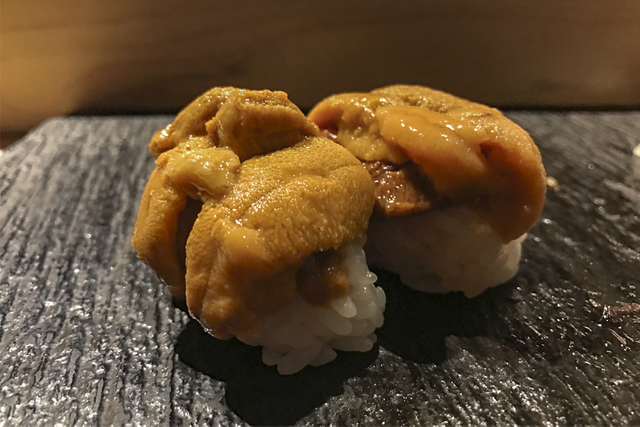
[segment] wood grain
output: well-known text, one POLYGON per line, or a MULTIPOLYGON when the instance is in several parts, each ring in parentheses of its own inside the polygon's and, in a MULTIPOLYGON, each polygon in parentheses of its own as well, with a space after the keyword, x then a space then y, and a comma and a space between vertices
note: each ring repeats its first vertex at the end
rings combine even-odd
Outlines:
POLYGON ((449 0, 351 1, 296 2, 251 0, 243 2, 196 0, 188 2, 140 0, 107 2, 96 0, 81 1, 3 0, 0 30, 0 51, 1 130, 25 130, 47 117, 78 112, 174 112, 207 88, 223 85, 284 90, 305 110, 330 93, 368 89, 392 83, 419 83, 493 105, 530 106, 640 106, 640 3, 633 0, 582 0, 578 6, 572 1, 449 0))
POLYGON ((238 343, 214 340, 171 299, 168 291, 136 256, 129 244, 140 196, 154 163, 146 148, 152 133, 171 121, 169 116, 126 118, 69 118, 49 120, 0 154, 0 420, 7 425, 226 425, 237 424, 430 425, 434 424, 603 425, 640 425, 640 314, 610 316, 620 304, 638 302, 640 259, 640 160, 630 153, 640 141, 640 113, 519 113, 507 115, 527 129, 538 143, 549 175, 558 180, 558 186, 550 190, 542 219, 525 241, 520 272, 512 281, 470 300, 458 294, 427 295, 402 286, 395 275, 379 270, 379 282, 387 294, 387 308, 377 347, 369 353, 340 354, 337 360, 321 368, 307 368, 297 375, 282 378, 273 367, 262 366, 258 350, 238 343))

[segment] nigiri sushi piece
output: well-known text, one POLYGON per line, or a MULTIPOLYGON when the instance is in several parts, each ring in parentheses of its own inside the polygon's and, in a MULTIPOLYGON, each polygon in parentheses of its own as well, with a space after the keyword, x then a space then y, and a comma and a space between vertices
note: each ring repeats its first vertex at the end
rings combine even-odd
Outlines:
POLYGON ((292 374, 307 365, 322 365, 336 358, 336 350, 369 351, 376 339, 375 329, 382 325, 385 302, 384 292, 373 284, 377 278, 368 270, 362 245, 374 203, 374 183, 361 164, 348 150, 321 136, 319 130, 282 92, 252 91, 230 88, 216 88, 204 94, 183 110, 169 126, 155 134, 149 148, 158 160, 143 195, 132 242, 141 260, 149 264, 168 285, 174 296, 185 299, 189 311, 211 335, 221 339, 236 337, 247 344, 263 346, 263 362, 276 366, 280 374, 292 374))
POLYGON ((369 229, 366 251, 369 261, 398 273, 404 283, 417 289, 432 292, 462 291, 469 297, 476 296, 487 288, 507 281, 517 273, 521 244, 528 231, 540 217, 546 194, 546 178, 539 151, 528 133, 508 119, 498 110, 425 87, 404 85, 396 85, 374 90, 369 93, 347 93, 330 96, 314 107, 308 116, 327 136, 345 147, 361 160, 375 182, 376 207, 369 229))

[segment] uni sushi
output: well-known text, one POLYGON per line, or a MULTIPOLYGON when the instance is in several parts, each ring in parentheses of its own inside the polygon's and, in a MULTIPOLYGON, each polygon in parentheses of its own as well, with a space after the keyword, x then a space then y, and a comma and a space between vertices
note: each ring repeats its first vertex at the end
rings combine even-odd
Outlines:
POLYGON ((404 283, 417 289, 432 292, 462 291, 469 297, 477 295, 487 288, 507 281, 517 272, 521 246, 527 232, 540 217, 545 198, 546 178, 539 151, 528 133, 501 114, 498 110, 425 87, 404 85, 395 85, 363 93, 347 93, 330 96, 314 107, 307 116, 320 127, 325 135, 345 147, 361 160, 375 182, 376 208, 369 227, 366 251, 369 261, 398 273, 404 283))
POLYGON ((337 350, 369 351, 376 340, 375 329, 382 325, 386 298, 381 288, 375 286, 376 276, 368 270, 362 245, 374 203, 374 188, 371 178, 356 157, 343 147, 322 136, 318 128, 282 92, 252 91, 233 88, 215 88, 199 97, 183 110, 170 125, 154 134, 149 150, 158 160, 143 195, 132 242, 140 258, 151 266, 169 286, 174 296, 185 299, 189 312, 212 335, 221 339, 236 337, 247 344, 263 347, 263 362, 276 366, 280 374, 292 374, 307 365, 320 365, 335 359, 337 350))

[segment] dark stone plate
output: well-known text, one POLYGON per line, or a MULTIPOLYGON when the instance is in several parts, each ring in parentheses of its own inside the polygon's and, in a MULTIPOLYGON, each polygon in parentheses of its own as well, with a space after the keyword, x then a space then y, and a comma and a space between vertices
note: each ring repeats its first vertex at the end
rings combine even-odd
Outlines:
POLYGON ((146 148, 152 133, 170 121, 170 117, 51 119, 0 154, 0 420, 10 425, 61 424, 276 424, 640 424, 640 311, 638 294, 640 282, 640 158, 633 158, 632 148, 640 143, 640 113, 520 113, 507 114, 531 133, 539 144, 549 176, 556 178, 558 186, 549 189, 544 216, 525 241, 520 272, 512 281, 470 300, 458 294, 426 295, 401 286, 394 274, 377 271, 389 298, 385 323, 374 351, 364 354, 341 354, 334 363, 284 378, 260 363, 259 350, 234 341, 222 342, 207 335, 184 312, 150 270, 137 261, 130 240, 141 194, 154 163, 146 148))

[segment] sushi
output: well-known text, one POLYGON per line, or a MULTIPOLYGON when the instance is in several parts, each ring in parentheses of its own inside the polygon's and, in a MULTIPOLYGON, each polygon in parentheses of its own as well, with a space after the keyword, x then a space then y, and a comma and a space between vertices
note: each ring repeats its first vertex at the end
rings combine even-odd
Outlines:
POLYGON ((264 364, 275 365, 281 374, 293 374, 305 366, 326 364, 336 357, 336 350, 369 351, 376 340, 375 330, 383 324, 385 293, 375 285, 376 276, 369 271, 362 246, 375 201, 373 181, 359 160, 343 147, 322 136, 320 130, 281 91, 254 91, 232 88, 215 88, 202 95, 180 112, 172 123, 153 136, 149 148, 157 162, 142 197, 132 241, 140 259, 150 265, 177 298, 184 298, 190 314, 212 335, 221 339, 236 338, 250 345, 262 346, 264 364))
POLYGON ((319 103, 308 114, 309 119, 318 125, 325 136, 344 146, 358 158, 369 172, 375 184, 376 207, 369 228, 365 251, 369 261, 399 274, 403 283, 417 289, 430 292, 462 291, 469 297, 476 296, 488 288, 505 282, 517 273, 522 244, 527 232, 539 219, 545 200, 546 178, 539 151, 528 133, 501 114, 498 110, 425 87, 405 85, 395 85, 363 93, 347 93, 330 96, 319 103))

